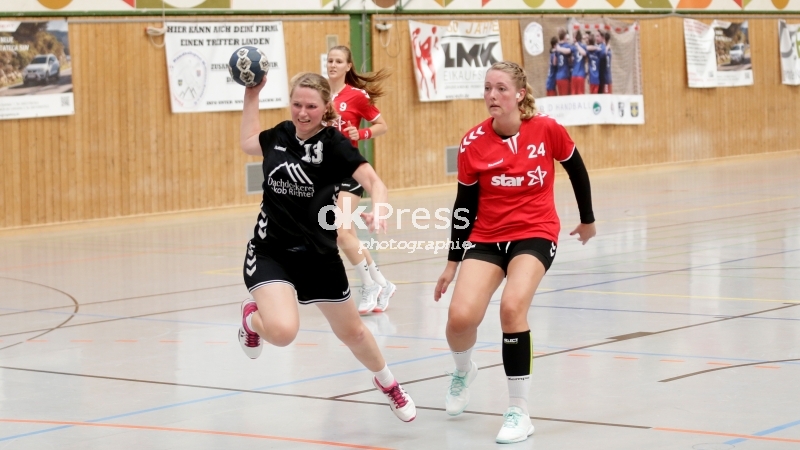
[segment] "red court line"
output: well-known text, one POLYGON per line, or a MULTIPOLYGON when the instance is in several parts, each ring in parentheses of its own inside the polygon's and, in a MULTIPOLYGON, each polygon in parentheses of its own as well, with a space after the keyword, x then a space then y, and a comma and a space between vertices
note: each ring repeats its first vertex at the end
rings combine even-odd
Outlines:
POLYGON ((94 342, 90 339, 74 339, 69 342, 83 343, 94 342))
POLYGON ((618 356, 614 356, 614 359, 634 360, 638 360, 639 358, 632 357, 618 356))
POLYGON ((115 342, 124 343, 134 343, 138 342, 138 340, 122 339, 117 339, 119 340, 115 340, 115 342))
POLYGON ((569 354, 566 356, 579 357, 591 357, 591 355, 583 354, 569 354))
POLYGON ((403 349, 406 349, 410 347, 406 346, 402 346, 386 345, 385 348, 403 349))
POLYGON ((660 361, 663 362, 671 362, 682 363, 686 361, 681 360, 662 359, 661 359, 660 361))
POLYGON ((730 433, 715 432, 698 430, 680 429, 659 427, 655 427, 651 429, 653 430, 694 434, 707 435, 731 437, 756 440, 796 443, 800 443, 800 439, 779 438, 749 435, 730 433))
POLYGON ((393 450, 386 448, 360 445, 329 441, 325 441, 257 434, 197 429, 153 426, 105 423, 97 423, 66 421, 32 420, 18 419, 6 419, 0 418, 0 422, 15 423, 43 424, 50 425, 66 425, 92 427, 158 431, 164 431, 203 434, 273 440, 291 442, 360 449, 381 450, 393 450))
POLYGON ((500 352, 500 350, 484 349, 480 349, 482 350, 477 350, 477 352, 500 352))
POLYGON ((733 365, 728 363, 714 362, 709 362, 706 364, 713 365, 726 366, 730 366, 733 365))
POLYGON ((778 366, 772 366, 756 365, 755 368, 770 369, 780 369, 780 367, 778 366))

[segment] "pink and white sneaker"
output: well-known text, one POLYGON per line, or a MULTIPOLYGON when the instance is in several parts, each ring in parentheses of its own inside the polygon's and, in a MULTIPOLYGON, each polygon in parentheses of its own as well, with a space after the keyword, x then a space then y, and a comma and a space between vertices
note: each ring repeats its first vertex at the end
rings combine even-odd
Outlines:
POLYGON ((244 352, 249 358, 254 359, 258 358, 263 350, 262 341, 259 335, 251 330, 247 325, 246 318, 251 314, 258 310, 256 302, 252 299, 247 298, 241 303, 242 323, 238 332, 238 338, 241 346, 244 352))
POLYGON ((386 395, 389 400, 389 406, 397 417, 404 422, 409 422, 414 420, 416 416, 416 410, 414 402, 397 381, 388 387, 381 386, 376 377, 373 377, 373 383, 377 389, 386 395))

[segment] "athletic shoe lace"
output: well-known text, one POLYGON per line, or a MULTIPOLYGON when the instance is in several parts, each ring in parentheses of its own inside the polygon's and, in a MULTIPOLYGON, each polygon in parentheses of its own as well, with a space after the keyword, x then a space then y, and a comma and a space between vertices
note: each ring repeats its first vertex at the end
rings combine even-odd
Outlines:
POLYGON ((392 399, 397 408, 403 408, 407 403, 407 399, 401 388, 398 383, 398 385, 396 385, 389 391, 387 393, 392 399))
POLYGON ((446 372, 447 374, 452 376, 451 384, 450 385, 449 392, 451 396, 459 396, 462 391, 466 388, 466 384, 465 379, 467 374, 460 376, 455 372, 452 373, 446 372))
POLYGON ((246 336, 245 341, 245 345, 248 347, 258 347, 259 343, 260 343, 260 338, 258 334, 256 333, 252 333, 245 331, 246 336))
POLYGON ((504 416, 504 422, 503 427, 507 427, 512 428, 517 427, 519 420, 522 417, 518 413, 511 411, 513 412, 507 412, 504 416))

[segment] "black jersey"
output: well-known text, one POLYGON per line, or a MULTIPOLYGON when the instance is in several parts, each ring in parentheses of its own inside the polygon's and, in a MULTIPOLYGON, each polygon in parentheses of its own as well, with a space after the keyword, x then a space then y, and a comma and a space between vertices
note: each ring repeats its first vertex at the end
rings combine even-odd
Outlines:
MULTIPOLYGON (((285 248, 304 246, 310 251, 328 253, 337 252, 337 230, 325 230, 320 224, 320 210, 327 206, 335 206, 338 188, 336 184, 351 176, 360 165, 366 162, 364 158, 339 131, 331 127, 325 127, 317 134, 304 141, 297 139, 295 125, 290 121, 285 121, 271 129, 260 132, 259 140, 264 158, 262 166, 264 177, 262 211, 255 229, 254 239, 285 248)), ((323 214, 329 224, 334 224, 333 213, 323 214)))

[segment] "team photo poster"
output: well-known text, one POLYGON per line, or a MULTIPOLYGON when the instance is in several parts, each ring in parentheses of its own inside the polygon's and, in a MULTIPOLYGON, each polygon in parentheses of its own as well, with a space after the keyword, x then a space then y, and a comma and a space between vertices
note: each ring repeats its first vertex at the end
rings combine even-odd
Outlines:
POLYGON ((637 22, 630 23, 604 18, 591 19, 587 18, 538 18, 520 20, 524 63, 539 111, 552 116, 563 125, 624 124, 644 124, 644 105, 642 92, 639 27, 637 22))

